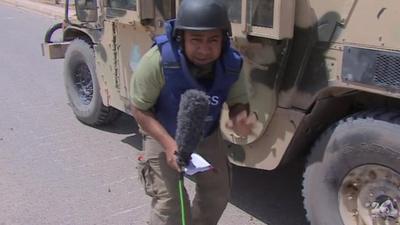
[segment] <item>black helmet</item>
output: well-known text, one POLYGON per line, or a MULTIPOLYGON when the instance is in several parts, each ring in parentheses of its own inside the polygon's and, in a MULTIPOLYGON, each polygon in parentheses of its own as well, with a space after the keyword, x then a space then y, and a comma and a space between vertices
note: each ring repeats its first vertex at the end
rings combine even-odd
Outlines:
POLYGON ((179 8, 178 13, 175 24, 174 33, 175 35, 177 30, 199 30, 197 31, 216 29, 221 29, 231 36, 231 25, 228 16, 227 10, 225 5, 221 2, 217 0, 183 0, 179 8))

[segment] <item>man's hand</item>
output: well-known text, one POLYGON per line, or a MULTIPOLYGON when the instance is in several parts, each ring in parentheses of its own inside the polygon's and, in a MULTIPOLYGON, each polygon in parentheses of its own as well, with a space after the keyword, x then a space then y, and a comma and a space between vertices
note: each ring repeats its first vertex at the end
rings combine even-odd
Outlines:
POLYGON ((177 145, 175 141, 168 133, 158 120, 156 120, 154 114, 150 111, 145 111, 135 107, 136 106, 132 106, 132 112, 137 122, 143 130, 157 141, 163 146, 166 157, 167 164, 172 168, 180 172, 180 168, 177 164, 175 152, 177 149, 177 145))
POLYGON ((252 130, 255 125, 257 121, 257 116, 253 113, 248 114, 246 110, 244 110, 234 116, 229 120, 227 121, 226 126, 228 128, 233 130, 235 134, 236 134, 241 137, 246 137, 251 134, 253 134, 252 130))
POLYGON ((191 157, 191 153, 185 152, 177 152, 175 153, 177 156, 177 163, 181 168, 184 167, 188 166, 189 162, 190 164, 191 157))
POLYGON ((175 170, 179 172, 181 172, 181 168, 180 167, 177 163, 177 158, 176 151, 177 149, 176 144, 175 142, 175 147, 170 147, 165 149, 166 159, 168 165, 175 170))

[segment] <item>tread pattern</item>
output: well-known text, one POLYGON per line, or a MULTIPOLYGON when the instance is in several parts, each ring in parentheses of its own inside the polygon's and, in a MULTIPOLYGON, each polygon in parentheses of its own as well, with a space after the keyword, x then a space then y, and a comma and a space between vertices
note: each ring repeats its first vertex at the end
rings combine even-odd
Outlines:
POLYGON ((94 124, 96 126, 109 124, 116 120, 121 114, 122 113, 118 110, 112 107, 109 107, 102 105, 100 115, 98 119, 94 124))
MULTIPOLYGON (((121 115, 121 111, 109 106, 101 105, 100 114, 96 122, 94 122, 93 126, 98 126, 105 125, 109 124, 113 122, 121 115)), ((93 43, 85 37, 81 37, 83 38, 78 38, 83 41, 89 45, 93 55, 94 57, 94 50, 93 43)))

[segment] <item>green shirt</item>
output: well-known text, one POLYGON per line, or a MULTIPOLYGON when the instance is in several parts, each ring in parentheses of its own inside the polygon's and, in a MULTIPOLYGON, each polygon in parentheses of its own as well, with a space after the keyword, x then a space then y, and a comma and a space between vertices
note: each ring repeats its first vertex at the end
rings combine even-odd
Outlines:
MULTIPOLYGON (((161 66, 161 55, 156 45, 144 55, 139 63, 138 67, 131 79, 130 86, 130 97, 134 106, 142 110, 150 110, 156 103, 162 89, 165 83, 163 72, 161 66)), ((239 78, 231 87, 226 101, 229 106, 239 103, 248 104, 248 98, 245 83, 243 70, 240 74, 239 78)), ((198 71, 200 70, 194 68, 190 70, 194 77, 212 75, 212 70, 198 71)))

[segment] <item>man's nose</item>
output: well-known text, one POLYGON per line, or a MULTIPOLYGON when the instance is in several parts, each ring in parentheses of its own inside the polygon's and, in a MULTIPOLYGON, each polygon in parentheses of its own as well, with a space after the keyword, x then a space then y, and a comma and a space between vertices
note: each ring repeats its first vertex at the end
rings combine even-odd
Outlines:
POLYGON ((207 54, 211 52, 211 45, 206 42, 202 43, 201 43, 198 48, 198 52, 202 54, 207 54))

